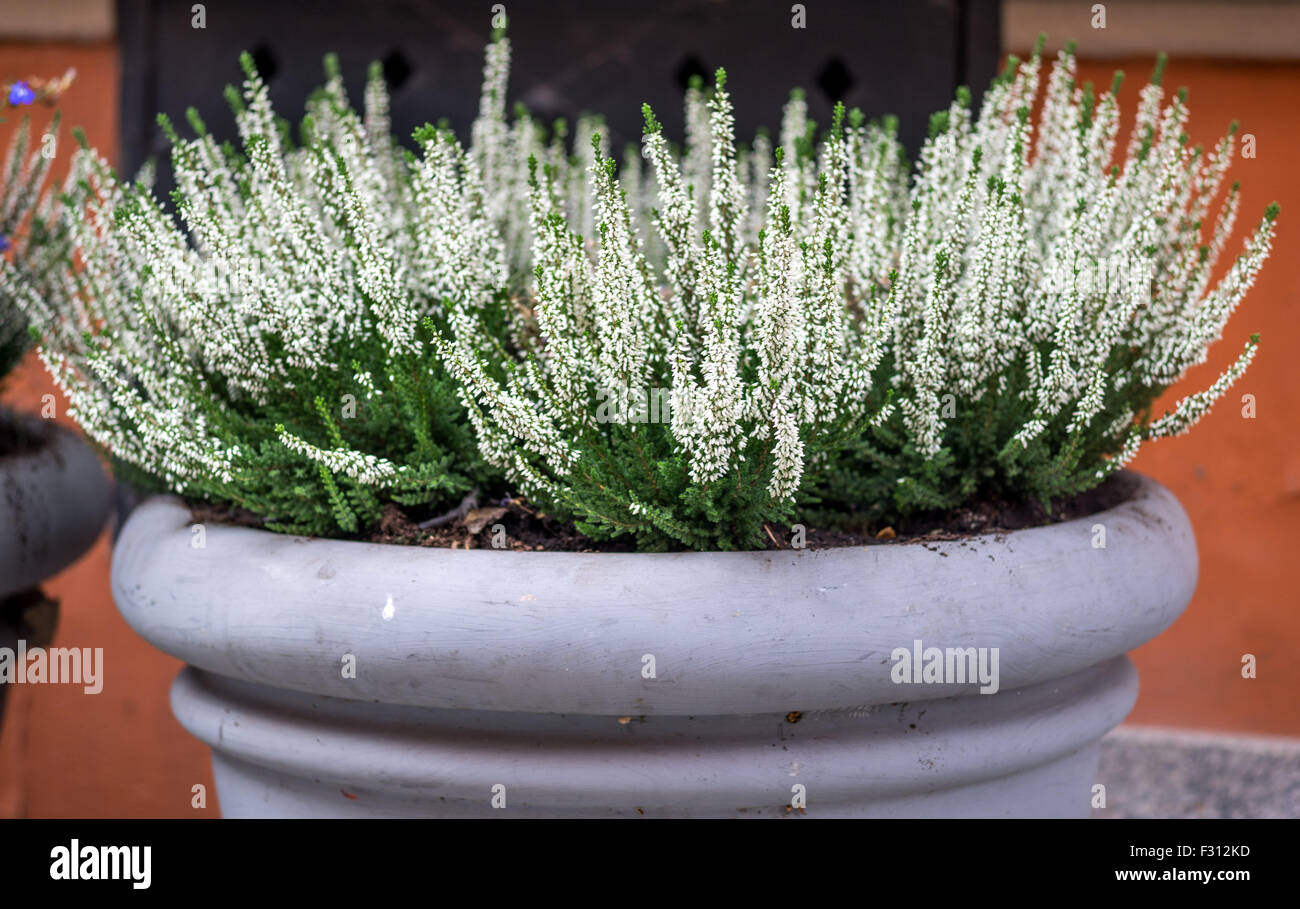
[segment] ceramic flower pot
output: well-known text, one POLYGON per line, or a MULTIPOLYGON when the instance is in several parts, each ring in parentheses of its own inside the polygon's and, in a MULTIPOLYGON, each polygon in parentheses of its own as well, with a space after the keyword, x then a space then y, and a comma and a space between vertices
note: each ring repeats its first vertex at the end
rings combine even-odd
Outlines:
MULTIPOLYGON (((33 631, 23 619, 21 611, 25 603, 15 596, 29 591, 79 558, 96 540, 108 514, 113 488, 94 453, 75 434, 41 420, 2 412, 0 419, 24 421, 33 435, 44 440, 30 451, 0 456, 0 647, 15 651, 21 638, 29 644, 44 646, 49 641, 29 639, 33 631)), ((0 711, 9 686, 0 683, 0 711)))
POLYGON ((1046 527, 946 542, 795 551, 631 554, 432 549, 304 538, 211 524, 195 532, 188 510, 176 499, 150 499, 131 516, 114 551, 113 592, 120 611, 140 635, 187 663, 172 689, 172 707, 185 728, 212 747, 219 798, 225 816, 1086 816, 1096 778, 1098 741, 1132 709, 1138 679, 1125 653, 1165 629, 1188 603, 1196 584, 1197 558, 1192 528, 1174 496, 1152 480, 1130 475, 1133 492, 1121 505, 1090 517, 1046 527))

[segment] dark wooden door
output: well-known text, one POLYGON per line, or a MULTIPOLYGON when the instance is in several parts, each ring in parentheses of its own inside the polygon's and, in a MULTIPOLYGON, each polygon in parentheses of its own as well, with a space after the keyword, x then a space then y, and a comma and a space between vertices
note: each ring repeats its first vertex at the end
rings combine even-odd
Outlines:
MULTIPOLYGON (((545 119, 597 111, 606 117, 614 150, 640 138, 642 101, 649 101, 673 138, 682 136, 681 93, 691 75, 727 67, 740 139, 749 140, 760 125, 777 132, 782 106, 792 86, 806 89, 811 117, 824 126, 837 99, 872 117, 891 112, 900 116, 902 138, 913 153, 920 146, 931 112, 946 106, 958 84, 981 90, 996 71, 1000 28, 997 0, 916 0, 909 2, 818 0, 804 4, 806 28, 796 28, 790 0, 678 0, 674 2, 628 2, 624 0, 511 0, 505 3, 514 53, 509 96, 545 119)), ((131 175, 149 155, 159 160, 159 190, 170 188, 164 143, 154 117, 164 111, 181 125, 186 107, 195 106, 219 138, 234 135, 233 121, 220 91, 225 84, 240 82, 239 51, 251 50, 270 86, 277 113, 296 123, 306 95, 322 78, 321 57, 337 51, 354 100, 359 101, 368 62, 382 60, 393 92, 393 127, 405 137, 418 125, 445 117, 463 136, 477 109, 483 48, 491 32, 492 3, 436 0, 380 0, 376 2, 306 2, 302 0, 224 0, 204 4, 205 29, 196 28, 193 0, 118 0, 119 30, 122 42, 122 170, 131 175)))

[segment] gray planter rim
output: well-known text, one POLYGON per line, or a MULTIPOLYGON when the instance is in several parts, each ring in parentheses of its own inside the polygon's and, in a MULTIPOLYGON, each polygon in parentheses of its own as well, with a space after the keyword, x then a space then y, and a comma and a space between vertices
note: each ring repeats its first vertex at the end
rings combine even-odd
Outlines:
POLYGON ((796 551, 634 554, 453 550, 306 538, 213 523, 204 527, 202 549, 188 509, 174 497, 151 498, 133 513, 119 537, 113 560, 113 596, 127 622, 157 647, 200 669, 248 682, 339 698, 439 708, 621 716, 750 714, 843 709, 974 693, 975 684, 898 684, 890 675, 896 647, 998 648, 1001 691, 1059 679, 1118 656, 1154 637, 1178 616, 1196 588, 1197 554, 1191 525, 1175 497, 1157 482, 1137 474, 1129 499, 1105 512, 1053 525, 953 541, 796 551), (340 666, 353 658, 357 677, 348 679, 340 666), (648 657, 653 660, 655 678, 644 677, 648 657))

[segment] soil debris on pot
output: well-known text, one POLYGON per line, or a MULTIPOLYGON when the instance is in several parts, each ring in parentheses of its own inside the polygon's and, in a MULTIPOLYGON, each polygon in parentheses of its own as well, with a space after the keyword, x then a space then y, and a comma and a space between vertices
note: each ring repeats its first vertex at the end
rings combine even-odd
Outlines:
POLYGON ((453 521, 435 526, 421 527, 417 518, 395 504, 386 505, 378 525, 366 539, 372 542, 464 549, 500 549, 512 551, 631 552, 636 550, 631 541, 594 541, 582 535, 571 525, 552 519, 521 498, 505 498, 498 500, 484 500, 453 521))

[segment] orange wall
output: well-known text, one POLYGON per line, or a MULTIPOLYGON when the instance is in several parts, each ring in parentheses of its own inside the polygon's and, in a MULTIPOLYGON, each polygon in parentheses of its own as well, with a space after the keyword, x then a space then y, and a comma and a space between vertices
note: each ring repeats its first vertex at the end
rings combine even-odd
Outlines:
MULTIPOLYGON (((1192 517, 1201 550, 1201 578, 1196 598, 1176 626, 1135 653, 1143 687, 1132 722, 1300 736, 1300 611, 1296 611, 1300 560, 1288 551, 1300 538, 1300 394, 1296 384, 1300 337, 1295 308, 1300 275, 1300 193, 1292 156, 1300 146, 1300 122, 1284 113, 1300 95, 1300 64, 1203 63, 1174 60, 1165 84, 1190 86, 1192 140, 1210 145, 1234 117, 1257 139, 1258 158, 1239 161, 1233 172, 1243 182, 1242 234, 1275 198, 1283 209, 1275 251, 1258 284, 1231 323, 1225 343, 1214 349, 1214 360, 1171 393, 1170 400, 1211 383, 1254 330, 1262 334, 1261 352, 1237 389, 1189 436, 1148 446, 1134 465, 1173 488, 1192 517), (1237 401, 1247 392, 1257 395, 1258 419, 1242 419, 1237 401), (1244 652, 1258 657, 1258 679, 1242 680, 1239 663, 1244 652)), ((143 643, 119 618, 108 595, 109 545, 105 537, 86 558, 51 581, 47 589, 63 602, 59 639, 63 645, 104 647, 107 679, 102 694, 90 697, 71 685, 13 689, 0 746, 0 816, 190 816, 215 814, 215 797, 203 811, 190 808, 191 786, 200 782, 212 790, 206 750, 181 730, 168 709, 167 689, 180 664, 143 643)), ((80 77, 63 105, 66 123, 83 125, 92 141, 112 159, 116 151, 117 59, 111 45, 16 46, 0 44, 0 79, 58 72, 75 64, 80 77)), ((6 402, 34 410, 52 386, 37 362, 30 358, 2 391, 6 402)), ((1130 76, 1123 99, 1130 112, 1148 61, 1122 61, 1130 76)), ((1087 64, 1082 77, 1108 85, 1111 66, 1087 64)))
MULTIPOLYGON (((1300 121, 1290 114, 1300 93, 1300 63, 1247 63, 1171 60, 1163 83, 1169 91, 1188 87, 1190 141, 1212 147, 1234 118, 1240 121, 1240 135, 1255 135, 1256 158, 1237 157, 1228 176, 1242 182, 1238 228, 1224 255, 1230 261, 1272 200, 1282 205, 1273 251, 1255 286, 1229 323, 1223 340, 1211 350, 1211 358, 1166 395, 1164 407, 1211 384, 1239 353, 1252 331, 1261 333, 1261 347, 1248 372, 1188 436, 1151 443, 1132 465, 1164 482, 1181 500, 1195 525, 1202 567, 1197 594, 1182 618, 1166 633, 1136 652, 1143 689, 1131 722, 1300 735, 1300 559, 1293 551, 1300 539, 1300 316, 1300 178, 1295 157, 1300 153, 1300 121), (1242 656, 1256 656, 1257 678, 1242 679, 1242 656), (1255 395, 1256 419, 1242 418, 1242 394, 1255 395)), ((1082 65, 1080 77, 1106 87, 1115 67, 1128 73, 1121 101, 1130 113, 1152 66, 1150 59, 1082 65)))

